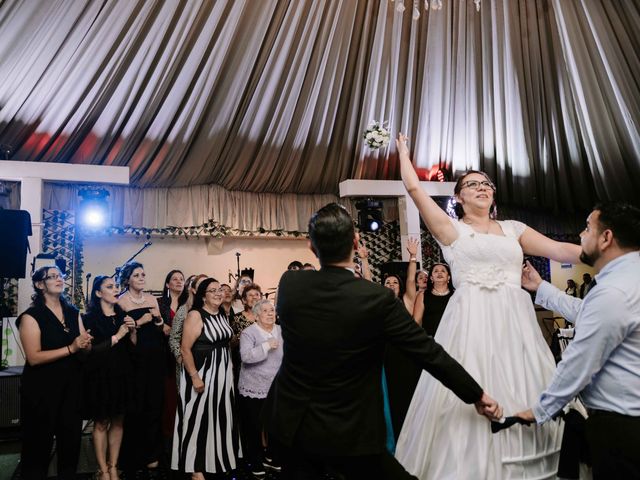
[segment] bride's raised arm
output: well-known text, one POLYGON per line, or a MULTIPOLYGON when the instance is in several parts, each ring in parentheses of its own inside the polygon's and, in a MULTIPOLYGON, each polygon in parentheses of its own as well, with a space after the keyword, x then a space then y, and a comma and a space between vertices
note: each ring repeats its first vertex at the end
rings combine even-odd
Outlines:
POLYGON ((417 207, 424 222, 431 233, 439 242, 445 245, 448 245, 457 239, 458 234, 449 217, 435 202, 431 197, 424 192, 420 186, 420 182, 409 157, 409 152, 406 144, 407 138, 404 134, 399 133, 396 141, 397 149, 399 154, 402 180, 407 190, 417 207))

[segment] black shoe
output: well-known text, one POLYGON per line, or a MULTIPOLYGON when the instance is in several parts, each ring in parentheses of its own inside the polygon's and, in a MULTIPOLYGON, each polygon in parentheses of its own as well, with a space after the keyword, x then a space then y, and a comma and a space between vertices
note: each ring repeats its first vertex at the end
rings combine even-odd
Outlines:
POLYGON ((279 472, 282 470, 281 466, 275 463, 274 463, 273 459, 270 458, 265 456, 263 461, 262 463, 265 468, 272 471, 279 472))
POLYGON ((250 469, 251 474, 256 478, 260 479, 265 477, 266 476, 266 472, 264 468, 258 464, 254 465, 250 469))

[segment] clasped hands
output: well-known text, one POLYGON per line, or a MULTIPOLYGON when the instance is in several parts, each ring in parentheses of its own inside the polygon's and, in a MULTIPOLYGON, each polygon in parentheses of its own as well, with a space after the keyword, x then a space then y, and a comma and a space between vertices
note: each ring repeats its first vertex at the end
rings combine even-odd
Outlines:
POLYGON ((91 343, 93 338, 90 334, 90 328, 88 330, 81 332, 74 340, 68 348, 70 352, 75 353, 80 350, 86 350, 91 348, 91 343))
POLYGON ((490 420, 495 421, 500 420, 503 416, 503 410, 496 400, 492 398, 483 391, 482 397, 474 404, 478 414, 484 416, 490 420))
MULTIPOLYGON (((475 407, 478 414, 486 417, 492 421, 500 421, 503 417, 503 408, 493 399, 490 396, 483 392, 481 399, 475 403, 475 407)), ((532 410, 528 409, 517 413, 513 416, 534 424, 536 420, 532 410)))

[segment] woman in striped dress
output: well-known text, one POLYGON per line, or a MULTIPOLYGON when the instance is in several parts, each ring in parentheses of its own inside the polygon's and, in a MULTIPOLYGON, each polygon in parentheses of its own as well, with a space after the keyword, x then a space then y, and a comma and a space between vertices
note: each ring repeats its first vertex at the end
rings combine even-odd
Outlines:
POLYGON ((234 416, 234 401, 233 376, 228 343, 234 333, 221 307, 223 291, 216 279, 208 278, 201 282, 195 294, 193 306, 184 323, 181 347, 183 366, 181 377, 172 455, 172 469, 192 474, 193 480, 204 480, 204 473, 219 473, 234 470, 241 452, 237 426, 234 416))

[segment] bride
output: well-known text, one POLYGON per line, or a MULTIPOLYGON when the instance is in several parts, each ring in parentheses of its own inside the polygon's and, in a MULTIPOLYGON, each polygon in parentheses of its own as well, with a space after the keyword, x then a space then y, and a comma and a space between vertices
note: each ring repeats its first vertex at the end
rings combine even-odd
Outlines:
MULTIPOLYGON (((506 415, 513 415, 535 402, 554 372, 555 363, 538 325, 531 299, 521 288, 523 253, 551 258, 564 263, 579 263, 580 247, 574 244, 555 242, 518 221, 495 221, 494 183, 484 172, 471 170, 458 179, 455 188, 457 220, 450 218, 421 188, 410 159, 405 136, 400 133, 397 140, 403 182, 428 228, 438 242, 451 269, 456 290, 448 304, 435 338, 460 363, 500 402, 506 415)), ((562 424, 551 422, 542 426, 516 426, 492 435, 488 422, 475 414, 473 407, 460 402, 433 378, 423 372, 416 389, 398 440, 396 456, 408 471, 423 480, 502 479, 542 479, 555 477, 562 437, 562 424)))

